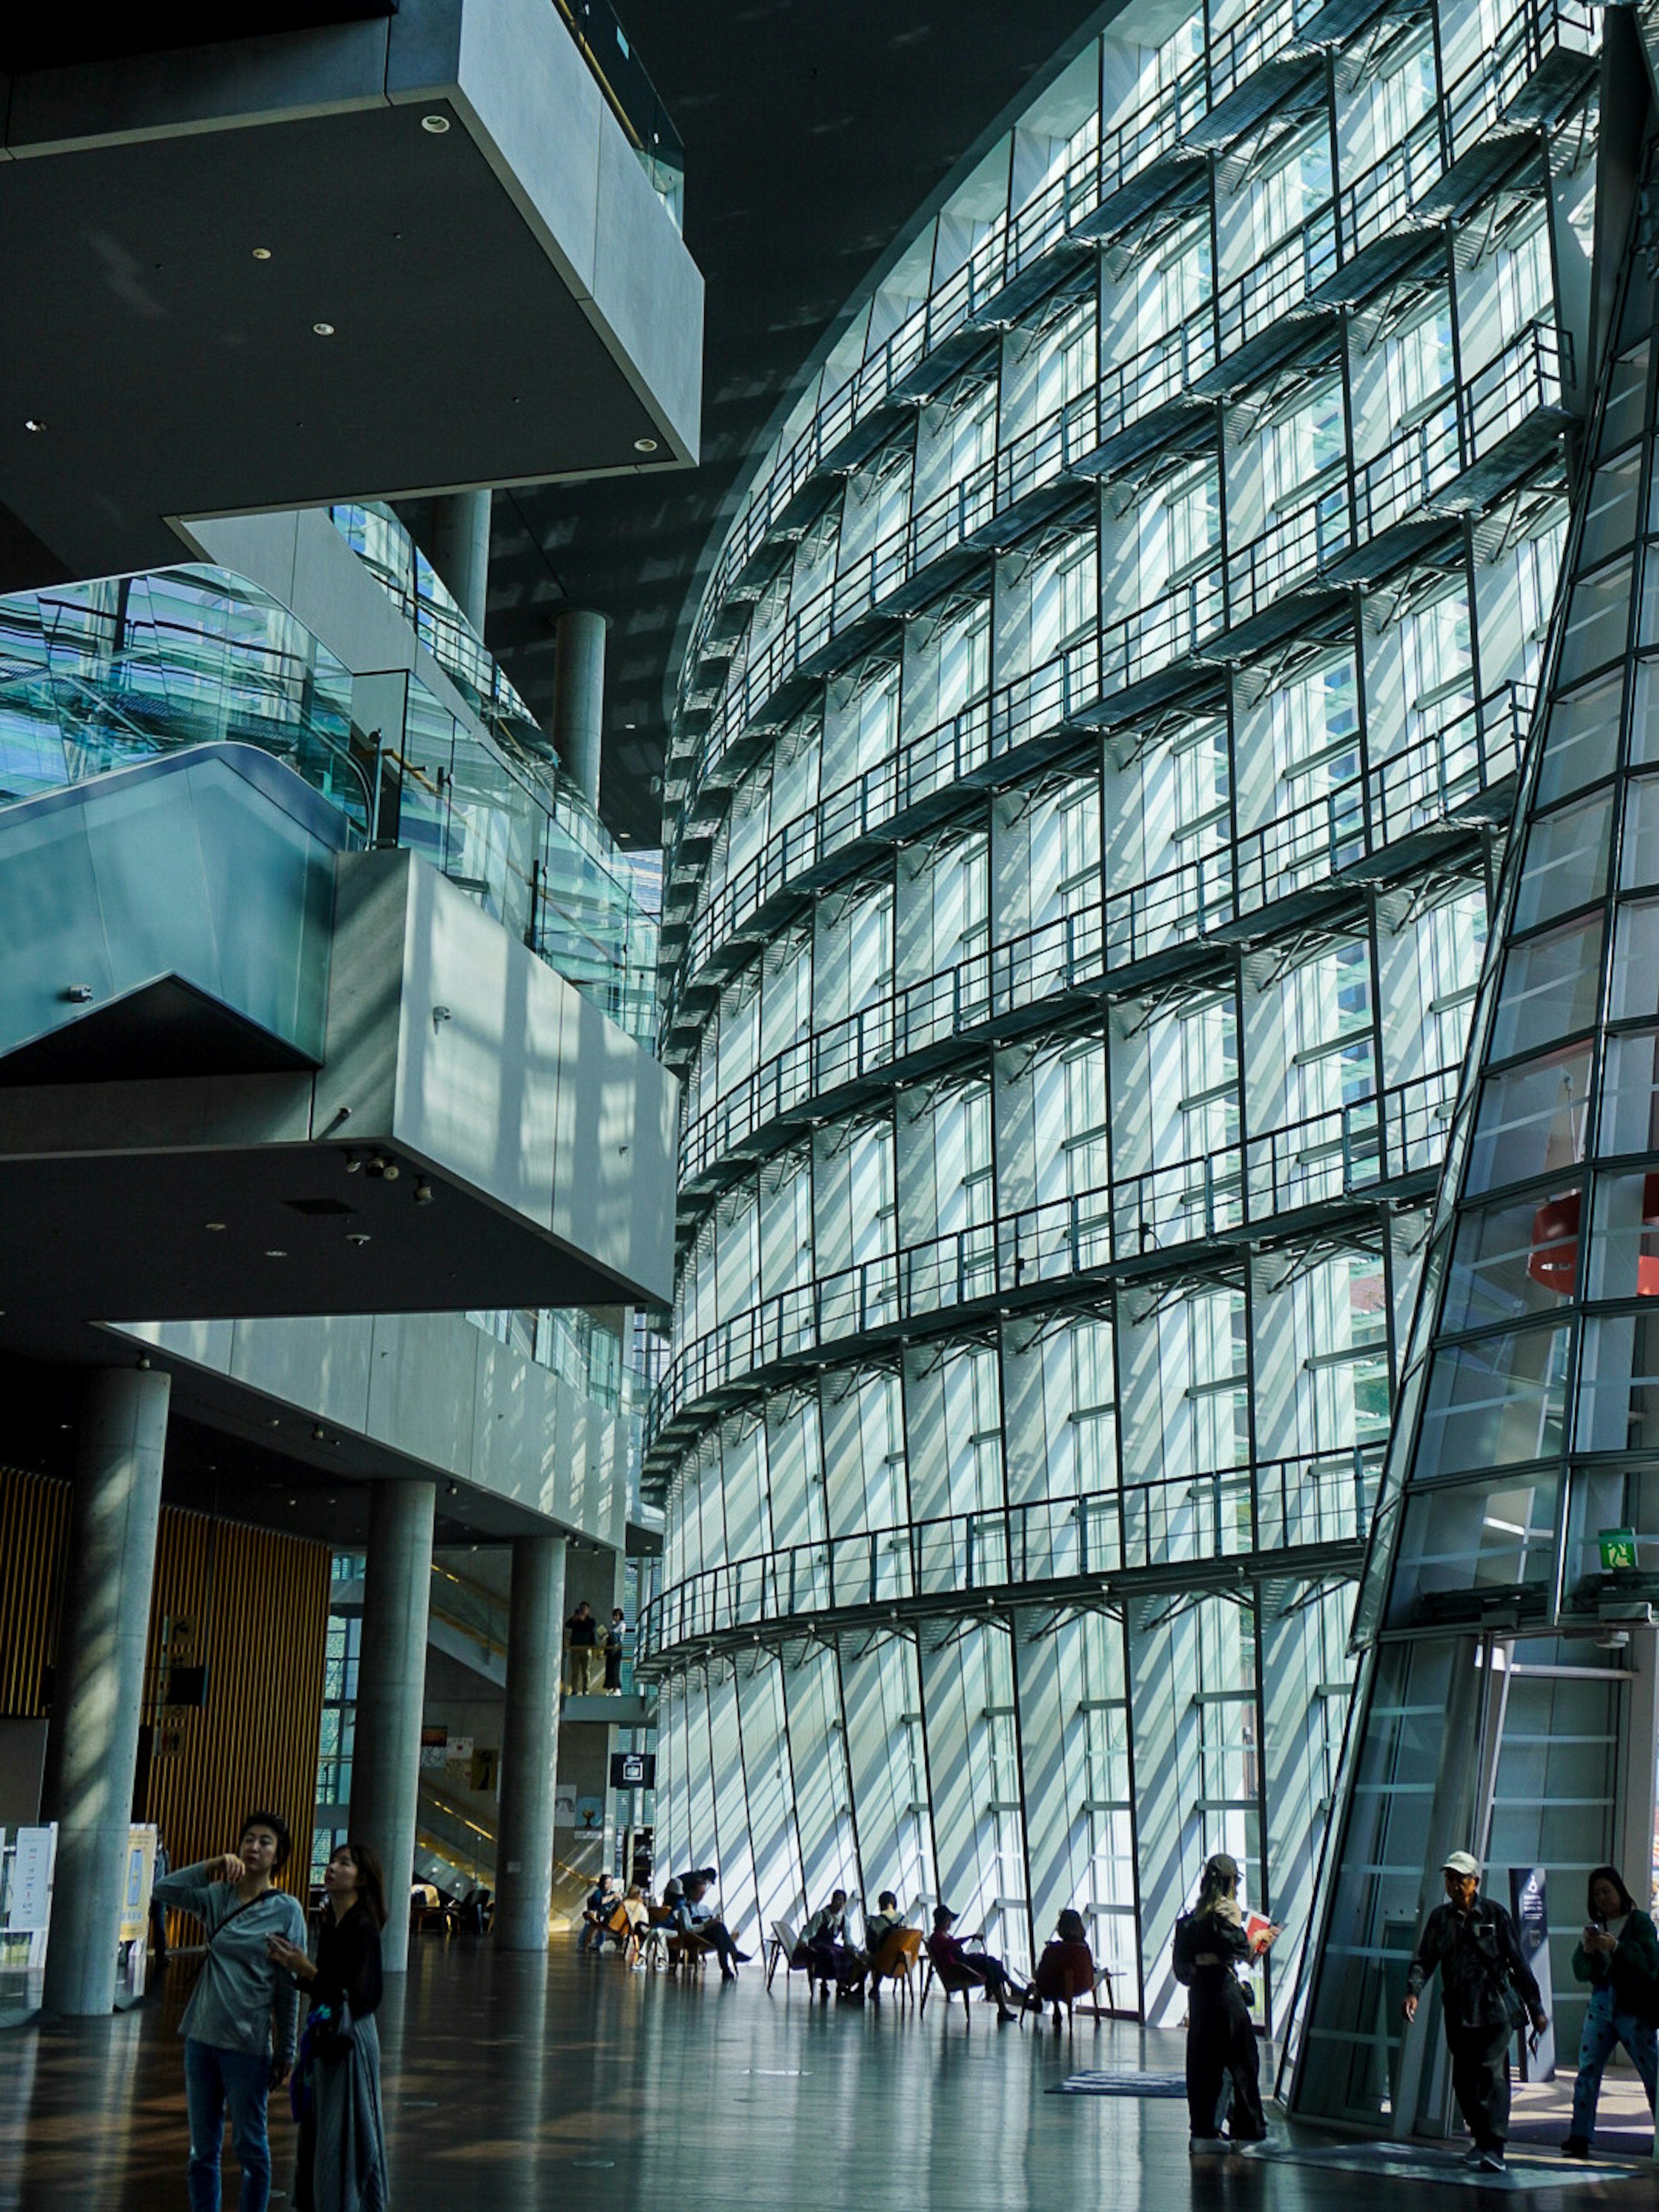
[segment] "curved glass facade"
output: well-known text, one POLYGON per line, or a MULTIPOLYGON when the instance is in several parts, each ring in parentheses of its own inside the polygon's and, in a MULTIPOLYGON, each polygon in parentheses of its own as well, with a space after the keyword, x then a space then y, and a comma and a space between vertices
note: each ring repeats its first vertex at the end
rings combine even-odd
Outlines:
MULTIPOLYGON (((667 776, 663 1048, 685 1080, 674 1352, 654 1404, 646 1478, 665 1504, 665 1551, 642 1651, 659 1685, 659 1859, 719 1865, 729 1910, 790 1921, 834 1887, 950 1904, 1020 1965, 1071 1904, 1151 2020, 1179 2016, 1167 1938, 1206 1852, 1233 1850, 1252 1900, 1305 1930, 1352 1688, 1348 1637, 1409 1316, 1454 1109, 1568 510, 1563 438, 1582 410, 1596 143, 1597 18, 1575 4, 1283 5, 1123 12, 1049 83, 875 284, 748 489, 694 623, 667 776)), ((1262 1994, 1282 2021, 1300 1955, 1287 1938, 1262 1994)))

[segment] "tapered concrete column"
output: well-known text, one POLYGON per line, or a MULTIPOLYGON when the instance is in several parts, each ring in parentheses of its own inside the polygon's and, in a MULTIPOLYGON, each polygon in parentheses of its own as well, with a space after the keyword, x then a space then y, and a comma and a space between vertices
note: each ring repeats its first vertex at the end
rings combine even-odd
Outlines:
POLYGON ((560 757, 591 804, 597 809, 600 782, 606 617, 587 609, 569 609, 558 617, 555 627, 556 647, 551 737, 560 757))
POLYGON ((493 1930, 496 1947, 507 1950, 544 1950, 548 1942, 554 1835, 566 1547, 562 1536, 520 1536, 514 1540, 496 1864, 497 1897, 493 1930))
POLYGON ((488 489, 438 497, 433 502, 433 564, 481 640, 483 633, 486 611, 493 493, 488 489))
POLYGON ((160 1508, 170 1382, 167 1373, 132 1368, 101 1371, 92 1378, 82 1398, 55 1702, 49 1740, 46 1809, 59 1828, 52 1920, 45 1972, 44 2002, 46 2011, 71 2015, 106 2014, 112 2010, 160 1508))
POLYGON ((398 1479, 373 1484, 352 1771, 350 1832, 374 1848, 382 1861, 391 1916, 382 1938, 384 1967, 391 1972, 406 1970, 408 1947, 407 1895, 413 1869, 419 1780, 419 1753, 426 1663, 435 1492, 431 1481, 398 1479))

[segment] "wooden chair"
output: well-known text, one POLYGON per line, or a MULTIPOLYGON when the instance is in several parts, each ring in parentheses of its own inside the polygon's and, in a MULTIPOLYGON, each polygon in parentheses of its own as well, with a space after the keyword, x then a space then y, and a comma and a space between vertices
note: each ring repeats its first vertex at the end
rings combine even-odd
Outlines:
MULTIPOLYGON (((780 1962, 783 1963, 787 1973, 793 1965, 799 1938, 787 1921, 776 1918, 771 1924, 771 1932, 767 1942, 765 1987, 769 1994, 780 1962)), ((786 1978, 786 1995, 787 1991, 787 1981, 786 1978)))
POLYGON ((880 1982, 884 1979, 893 1983, 896 1995, 901 1993, 914 2004, 917 2002, 916 1984, 912 1974, 922 1955, 922 1936, 920 1929, 897 1929, 890 1931, 871 1966, 872 1994, 878 1993, 880 1982))
MULTIPOLYGON (((965 2025, 971 2031, 971 2002, 975 1993, 983 1993, 986 1985, 982 1978, 971 1968, 959 1972, 953 1969, 948 1972, 939 1967, 930 1954, 919 2002, 919 2016, 924 2014, 928 1995, 936 1984, 944 1991, 947 2010, 951 1996, 962 1996, 965 2025)), ((1025 2008, 1017 2006, 1014 2009, 1017 2021, 1023 2027, 1025 2008)))

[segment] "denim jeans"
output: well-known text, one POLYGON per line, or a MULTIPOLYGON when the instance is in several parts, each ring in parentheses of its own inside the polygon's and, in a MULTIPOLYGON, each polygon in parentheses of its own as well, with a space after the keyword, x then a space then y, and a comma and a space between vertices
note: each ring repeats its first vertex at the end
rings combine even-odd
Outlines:
POLYGON ((1582 2033, 1571 2124, 1571 2135, 1588 2142, 1593 2138, 1597 2103, 1605 2064, 1621 2042, 1638 2069, 1651 2108, 1656 2100, 1656 2075, 1659 2069, 1659 2038, 1654 2027, 1630 2014, 1614 2009, 1611 1988, 1605 1984, 1594 1989, 1582 2033))
POLYGON ((270 2162, 266 2126, 266 2101, 270 2076, 270 2055, 246 2052, 186 2039, 185 2063, 191 2150, 188 2174, 189 2212, 221 2212, 221 2156, 227 2106, 240 2174, 239 2212, 267 2212, 270 2189, 270 2162))

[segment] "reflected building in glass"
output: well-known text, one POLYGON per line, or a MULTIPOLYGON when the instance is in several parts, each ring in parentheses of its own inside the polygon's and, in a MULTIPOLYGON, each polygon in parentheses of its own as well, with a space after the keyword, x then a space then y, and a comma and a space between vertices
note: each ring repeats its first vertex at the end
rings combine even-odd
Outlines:
MULTIPOLYGON (((666 783, 662 1048, 684 1079, 674 1355, 658 1393, 646 1470, 667 1518, 642 1655, 660 1695, 658 1864, 718 1864, 729 1912, 793 1923, 837 1884, 918 1910, 942 1899, 1018 1966, 1075 1905, 1123 2005, 1178 2020, 1168 1938, 1209 1851, 1238 1856, 1250 1899, 1291 1924, 1262 1987, 1275 2032, 1292 2016, 1356 1679, 1349 1638, 1548 630, 1591 378, 1601 17, 1578 4, 1282 5, 1117 11, 888 256, 750 481, 692 624, 666 783)), ((1571 1176, 1590 1054, 1565 1096, 1554 1029, 1548 1066, 1476 1125, 1467 1158, 1537 1138, 1522 1229, 1565 1252, 1591 1193, 1571 1176)), ((1552 890, 1519 1024, 1583 991, 1552 890)), ((1560 1419, 1561 1323, 1504 1339, 1538 1422, 1560 1419)), ((1560 888, 1595 835, 1589 735, 1557 829, 1560 888)), ((1449 1425, 1486 1389, 1474 1370, 1431 1401, 1449 1425)), ((1525 1275, 1553 1314, 1576 1261, 1525 1275)), ((1463 1540, 1406 1517, 1425 1559, 1463 1540)), ((1554 1526, 1542 1490, 1498 1518, 1554 1526)))

